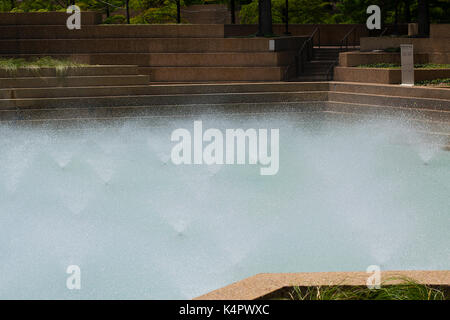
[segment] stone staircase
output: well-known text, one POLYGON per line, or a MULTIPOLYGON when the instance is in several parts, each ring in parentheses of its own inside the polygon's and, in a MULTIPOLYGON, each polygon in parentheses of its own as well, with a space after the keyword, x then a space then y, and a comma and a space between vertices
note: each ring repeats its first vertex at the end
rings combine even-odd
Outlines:
POLYGON ((29 58, 47 56, 66 58, 93 65, 137 65, 139 73, 149 76, 150 82, 201 82, 218 81, 222 82, 249 81, 279 81, 283 79, 285 69, 292 59, 305 37, 249 38, 236 37, 224 38, 224 25, 213 24, 207 25, 109 25, 83 24, 83 12, 81 30, 68 30, 65 25, 48 25, 44 18, 40 25, 34 20, 35 25, 17 25, 10 21, 8 25, 0 23, 0 56, 29 58))
POLYGON ((333 69, 331 66, 335 64, 339 57, 339 52, 341 52, 340 47, 314 47, 313 52, 314 52, 314 56, 312 60, 306 61, 303 73, 293 79, 296 81, 327 81, 333 79, 333 69))

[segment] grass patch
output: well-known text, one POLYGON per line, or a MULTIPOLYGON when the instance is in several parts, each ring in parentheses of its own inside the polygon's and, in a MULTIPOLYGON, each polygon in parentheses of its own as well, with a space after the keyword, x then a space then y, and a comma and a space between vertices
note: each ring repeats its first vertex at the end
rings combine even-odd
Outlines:
POLYGON ((450 300, 445 290, 442 290, 418 283, 412 279, 404 278, 391 278, 387 281, 401 281, 397 284, 390 284, 386 283, 382 284, 380 289, 369 289, 364 286, 344 286, 340 285, 334 286, 322 286, 302 288, 295 286, 289 294, 291 300, 450 300))
MULTIPOLYGON (((370 68, 391 69, 400 69, 402 65, 395 63, 377 63, 373 64, 365 64, 359 65, 356 67, 363 68, 370 68)), ((450 69, 450 64, 441 64, 427 63, 425 64, 415 64, 414 67, 416 69, 450 69)))
POLYGON ((70 68, 75 68, 84 66, 88 66, 85 64, 77 63, 72 61, 66 60, 56 59, 49 57, 42 57, 28 60, 21 58, 0 58, 0 69, 5 70, 13 75, 19 69, 27 69, 36 71, 37 74, 41 68, 55 68, 57 73, 62 75, 70 68))
POLYGON ((387 48, 382 51, 387 52, 393 53, 402 51, 401 50, 400 47, 390 47, 388 48, 387 48))
POLYGON ((359 65, 356 67, 361 68, 372 68, 389 69, 397 69, 402 67, 398 64, 390 63, 376 63, 374 64, 365 64, 359 65))
POLYGON ((428 86, 447 87, 450 87, 450 78, 441 78, 443 79, 425 80, 421 81, 417 81, 415 84, 417 85, 428 86))

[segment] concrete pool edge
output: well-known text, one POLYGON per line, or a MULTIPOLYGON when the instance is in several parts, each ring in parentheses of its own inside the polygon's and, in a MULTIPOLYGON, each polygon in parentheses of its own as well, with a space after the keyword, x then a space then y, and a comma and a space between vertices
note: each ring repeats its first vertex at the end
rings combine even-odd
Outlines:
MULTIPOLYGON (((286 287, 301 286, 321 286, 338 285, 361 286, 366 285, 366 280, 372 274, 364 272, 304 272, 300 273, 260 273, 197 297, 193 300, 255 300, 286 287)), ((434 286, 450 286, 450 270, 434 270, 430 271, 418 270, 396 270, 392 271, 381 271, 381 281, 396 277, 413 279, 419 283, 434 286)))

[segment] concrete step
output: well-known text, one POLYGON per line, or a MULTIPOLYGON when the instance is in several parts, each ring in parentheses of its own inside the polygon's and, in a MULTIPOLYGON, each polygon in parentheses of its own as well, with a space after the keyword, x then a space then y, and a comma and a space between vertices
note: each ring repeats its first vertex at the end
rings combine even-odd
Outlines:
POLYGON ((377 116, 383 115, 393 117, 399 117, 405 120, 410 119, 414 119, 418 121, 422 121, 426 126, 428 124, 443 127, 445 131, 450 131, 450 111, 440 110, 433 110, 420 108, 402 107, 394 108, 387 106, 342 102, 329 101, 327 104, 327 111, 351 113, 358 113, 369 114, 377 116))
POLYGON ((338 50, 323 50, 315 49, 313 50, 314 54, 321 55, 333 55, 337 56, 342 51, 338 50))
POLYGON ((442 88, 434 88, 408 87, 396 85, 380 84, 368 84, 345 82, 330 82, 330 91, 346 92, 351 93, 361 93, 390 96, 411 97, 431 98, 438 99, 450 100, 450 90, 442 88))
POLYGON ((330 65, 326 64, 316 65, 314 65, 307 63, 304 68, 304 72, 307 73, 321 73, 329 71, 330 65))
POLYGON ((321 51, 319 50, 315 49, 313 50, 314 54, 314 55, 323 56, 338 56, 340 52, 339 50, 335 51, 321 51))
POLYGON ((296 81, 303 81, 307 82, 312 81, 327 81, 327 75, 324 73, 318 73, 316 74, 306 74, 300 75, 291 80, 296 81))
POLYGON ((77 30, 68 30, 64 22, 59 25, 11 25, 5 26, 0 24, 0 39, 82 39, 123 38, 224 38, 224 26, 220 24, 199 25, 191 24, 162 24, 140 25, 87 25, 83 24, 81 29, 77 30))
MULTIPOLYGON (((443 123, 428 121, 417 119, 403 119, 399 122, 405 125, 408 125, 408 129, 404 128, 410 131, 413 139, 420 137, 420 143, 424 143, 428 140, 433 146, 437 141, 441 147, 449 151, 450 151, 450 138, 449 123, 443 123)), ((375 114, 360 112, 349 112, 331 111, 325 110, 320 115, 320 119, 331 121, 348 121, 351 123, 361 123, 361 121, 366 121, 369 123, 392 122, 392 125, 398 125, 399 117, 395 116, 375 114)), ((400 141, 405 142, 402 138, 400 141)), ((395 143, 395 139, 391 142, 395 143)), ((410 142, 413 143, 414 139, 410 142)))
POLYGON ((93 63, 100 64, 109 64, 114 62, 119 63, 132 63, 141 66, 164 67, 204 67, 208 66, 223 67, 241 67, 278 66, 286 65, 290 63, 294 54, 293 51, 283 51, 281 52, 249 52, 235 53, 231 52, 215 53, 161 53, 139 54, 113 54, 91 55, 90 59, 93 63))
MULTIPOLYGON (((65 26, 68 16, 67 12, 36 12, 14 13, 8 13, 0 13, 0 25, 56 25, 65 26)), ((92 11, 81 11, 81 22, 84 27, 90 25, 96 25, 102 23, 102 17, 101 13, 92 11)))
POLYGON ((338 56, 335 57, 329 56, 324 57, 316 56, 315 55, 314 60, 326 62, 335 62, 338 58, 338 56))
POLYGON ((81 87, 56 87, 34 88, 0 89, 0 99, 10 99, 33 98, 48 98, 71 97, 82 97, 105 96, 113 95, 117 96, 130 95, 141 95, 148 94, 148 85, 128 86, 102 86, 81 87))
POLYGON ((221 93, 247 93, 270 92, 290 92, 313 91, 328 91, 329 87, 329 84, 325 82, 263 82, 259 83, 218 83, 198 84, 194 83, 182 84, 154 84, 149 86, 149 93, 162 95, 163 94, 198 94, 221 93))
POLYGON ((112 86, 135 85, 147 85, 149 82, 149 77, 145 75, 124 75, 118 76, 91 76, 47 77, 34 77, 12 78, 0 78, 0 88, 32 88, 55 87, 70 87, 93 86, 112 86))
POLYGON ((357 93, 353 93, 330 91, 329 94, 329 101, 355 103, 359 103, 364 102, 365 104, 389 106, 394 108, 405 107, 450 111, 450 100, 425 98, 392 96, 368 94, 357 93))
POLYGON ((22 88, 0 89, 0 99, 40 98, 77 97, 110 96, 135 95, 156 95, 179 94, 192 94, 229 93, 273 92, 321 91, 327 90, 329 85, 322 83, 323 84, 307 83, 303 84, 287 83, 265 83, 262 85, 251 84, 209 85, 138 85, 109 86, 57 87, 29 88, 22 88))
POLYGON ((150 81, 159 82, 189 82, 212 81, 279 81, 283 79, 285 67, 139 67, 139 73, 150 75, 150 81))
POLYGON ((120 39, 112 38, 114 39, 37 39, 15 40, 0 40, 0 54, 53 54, 64 53, 68 54, 85 53, 173 53, 181 52, 188 53, 227 52, 266 52, 273 51, 269 44, 270 41, 287 42, 293 42, 292 39, 285 40, 281 39, 271 40, 267 38, 179 38, 175 39, 171 38, 136 38, 132 39, 128 38, 120 39))
POLYGON ((230 93, 208 94, 172 95, 146 95, 124 96, 106 96, 88 97, 66 98, 42 98, 20 99, 0 99, 0 109, 5 110, 41 108, 88 108, 101 107, 124 106, 141 106, 164 105, 203 104, 232 103, 249 103, 272 102, 276 103, 289 102, 312 101, 327 101, 327 92, 321 91, 314 92, 275 92, 253 93, 230 93))
POLYGON ((314 59, 309 61, 306 63, 313 65, 328 65, 332 64, 335 60, 320 60, 314 59))
POLYGON ((314 50, 314 56, 326 56, 337 57, 339 56, 339 52, 322 52, 314 50))
POLYGON ((111 65, 105 65, 101 66, 86 66, 62 68, 47 67, 37 68, 20 68, 13 70, 0 69, 0 78, 17 77, 17 78, 32 77, 50 77, 73 76, 97 76, 120 75, 138 75, 138 69, 136 65, 123 65, 117 66, 111 65))
POLYGON ((337 60, 338 58, 338 56, 314 56, 314 58, 312 59, 319 61, 333 61, 333 62, 337 60))
MULTIPOLYGON (((161 121, 161 116, 200 115, 219 112, 222 113, 234 114, 270 112, 293 112, 293 115, 299 112, 317 115, 326 108, 323 102, 309 101, 301 101, 299 102, 279 102, 274 109, 274 102, 244 103, 194 104, 172 105, 132 106, 98 107, 96 108, 46 108, 32 109, 10 110, 0 110, 0 121, 30 121, 35 122, 55 120, 91 119, 97 121, 104 119, 125 119, 138 118, 142 120, 152 117, 157 117, 158 121, 161 121)), ((174 118, 168 118, 171 122, 174 118)))
MULTIPOLYGON (((51 54, 50 56, 59 59, 70 59, 82 63, 97 65, 115 65, 131 64, 141 66, 152 66, 157 67, 164 66, 168 67, 187 66, 250 66, 282 66, 291 63, 294 55, 294 51, 282 51, 278 52, 254 52, 230 53, 226 52, 222 53, 109 53, 87 54, 51 54)), ((20 57, 28 59, 48 56, 48 54, 29 54, 27 55, 13 55, 16 57, 20 57)))

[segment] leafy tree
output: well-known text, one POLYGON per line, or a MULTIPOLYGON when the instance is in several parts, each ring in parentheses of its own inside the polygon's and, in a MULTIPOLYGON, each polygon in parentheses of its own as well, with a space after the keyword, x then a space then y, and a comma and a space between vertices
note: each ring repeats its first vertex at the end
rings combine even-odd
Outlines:
MULTIPOLYGON (((327 10, 331 7, 330 2, 321 0, 289 0, 289 23, 322 23, 326 22, 328 17, 325 10, 327 10)), ((254 24, 258 22, 258 0, 254 0, 248 4, 241 7, 240 15, 241 23, 248 24, 254 24)), ((280 23, 284 22, 285 16, 284 12, 285 8, 285 0, 272 0, 272 23, 280 23)))

